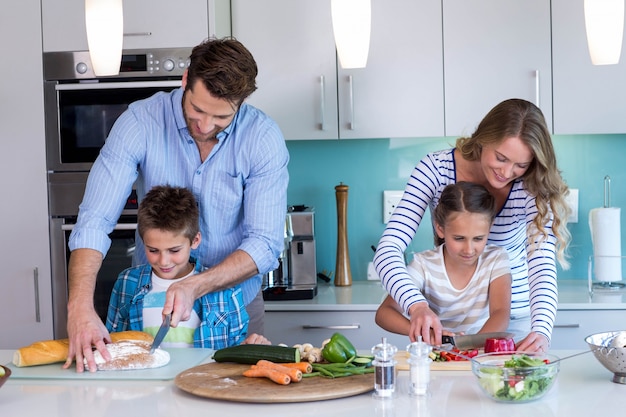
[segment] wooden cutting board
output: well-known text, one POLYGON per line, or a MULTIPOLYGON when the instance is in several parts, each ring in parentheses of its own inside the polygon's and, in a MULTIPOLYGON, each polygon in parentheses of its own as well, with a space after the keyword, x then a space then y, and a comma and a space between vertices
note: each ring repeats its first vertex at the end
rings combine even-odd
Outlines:
POLYGON ((245 377, 241 374, 251 366, 231 363, 209 363, 196 366, 184 371, 177 375, 174 381, 177 386, 184 391, 202 397, 213 399, 241 402, 256 403, 290 403, 314 401, 341 398, 365 393, 373 390, 375 377, 373 373, 332 379, 321 377, 312 377, 304 378, 299 382, 283 386, 275 383, 265 378, 251 378, 245 377))
MULTIPOLYGON (((431 362, 431 370, 436 371, 471 371, 471 362, 467 360, 468 361, 457 361, 435 362, 431 362)), ((396 368, 401 371, 409 371, 409 366, 408 361, 409 355, 407 351, 400 351, 394 356, 397 361, 396 368)))

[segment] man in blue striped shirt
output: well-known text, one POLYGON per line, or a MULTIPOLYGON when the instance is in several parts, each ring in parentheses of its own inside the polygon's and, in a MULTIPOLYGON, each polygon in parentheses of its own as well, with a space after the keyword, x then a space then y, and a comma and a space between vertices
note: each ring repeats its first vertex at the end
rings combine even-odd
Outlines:
MULTIPOLYGON (((135 181, 139 200, 155 185, 168 185, 190 188, 199 203, 202 243, 191 254, 208 269, 169 288, 162 313, 172 313, 172 326, 189 318, 194 301, 205 294, 241 284, 244 301, 250 318, 249 333, 263 334, 263 301, 260 289, 263 274, 277 267, 279 254, 284 248, 284 229, 289 155, 278 125, 262 112, 243 101, 256 89, 257 68, 253 57, 243 45, 234 39, 210 39, 194 48, 180 88, 168 93, 160 92, 149 98, 131 104, 116 122, 90 172, 77 223, 70 237, 68 324, 70 347, 66 368, 75 358, 78 372, 84 371, 83 358, 94 370, 92 344, 108 359, 105 342, 110 336, 93 307, 93 294, 97 273, 110 245, 108 234, 113 230, 135 181)), ((146 263, 142 241, 138 238, 133 264, 146 263)))

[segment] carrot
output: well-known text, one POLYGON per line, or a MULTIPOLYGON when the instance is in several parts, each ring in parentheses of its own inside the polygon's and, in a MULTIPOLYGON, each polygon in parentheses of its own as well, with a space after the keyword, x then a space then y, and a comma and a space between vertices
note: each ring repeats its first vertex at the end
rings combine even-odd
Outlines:
POLYGON ((312 364, 308 362, 294 362, 290 363, 280 363, 281 366, 298 369, 304 374, 313 372, 312 364))
POLYGON ((259 364, 251 366, 251 369, 255 369, 257 367, 272 369, 285 374, 289 376, 292 382, 300 382, 302 379, 302 373, 300 370, 286 367, 267 361, 269 362, 259 364))
POLYGON ((292 381, 289 375, 273 369, 265 367, 260 367, 253 365, 251 368, 243 372, 243 375, 247 377, 263 377, 267 378, 276 383, 283 385, 287 385, 292 381))

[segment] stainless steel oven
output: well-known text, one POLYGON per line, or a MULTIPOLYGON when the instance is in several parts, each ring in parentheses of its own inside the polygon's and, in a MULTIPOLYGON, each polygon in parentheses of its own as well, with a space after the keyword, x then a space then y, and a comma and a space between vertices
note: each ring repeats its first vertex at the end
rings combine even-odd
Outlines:
MULTIPOLYGON (((116 76, 96 78, 92 71, 88 51, 44 53, 44 95, 49 204, 54 326, 54 338, 66 337, 68 282, 67 268, 69 258, 68 239, 77 218, 79 205, 82 200, 88 174, 115 120, 134 101, 148 97, 160 91, 170 91, 180 86, 183 72, 187 68, 191 48, 180 49, 128 50, 123 52, 120 74, 116 76)), ((105 258, 97 279, 94 301, 98 313, 104 321, 112 286, 119 272, 130 266, 136 235, 137 198, 133 191, 128 197, 127 205, 115 229, 110 236, 112 241, 111 248, 105 258)))

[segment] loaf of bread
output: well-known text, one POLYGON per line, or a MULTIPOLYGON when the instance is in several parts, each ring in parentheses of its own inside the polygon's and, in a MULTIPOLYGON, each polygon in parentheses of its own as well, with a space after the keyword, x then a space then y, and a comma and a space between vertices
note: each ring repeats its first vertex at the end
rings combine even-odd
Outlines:
MULTIPOLYGON (((30 345, 18 349, 14 352, 13 359, 13 364, 18 367, 23 367, 48 364, 66 361, 69 350, 69 339, 59 339, 57 340, 49 340, 36 342, 30 345)), ((112 342, 116 342, 126 340, 137 340, 152 343, 153 338, 150 334, 140 331, 124 331, 120 332, 110 333, 112 342)))

